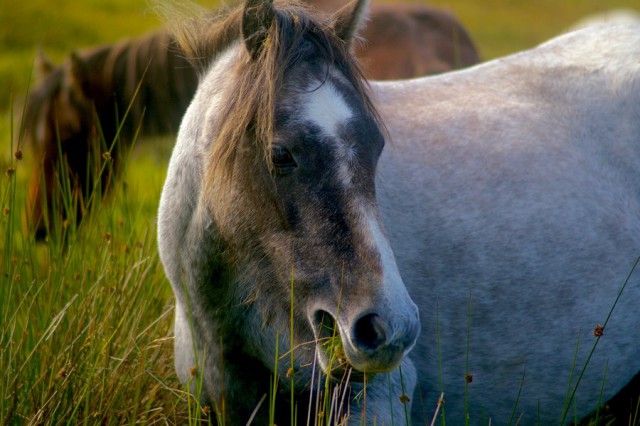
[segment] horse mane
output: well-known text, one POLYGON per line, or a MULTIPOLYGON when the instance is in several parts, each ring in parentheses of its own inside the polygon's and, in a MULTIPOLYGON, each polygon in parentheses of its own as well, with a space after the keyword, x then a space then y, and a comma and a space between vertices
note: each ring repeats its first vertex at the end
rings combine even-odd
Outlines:
MULTIPOLYGON (((274 8, 275 16, 264 37, 264 41, 258 53, 252 56, 245 48, 234 71, 236 78, 233 90, 234 96, 228 99, 219 121, 221 125, 211 155, 210 177, 206 180, 209 184, 221 177, 223 184, 232 178, 233 164, 240 145, 246 140, 254 140, 258 143, 254 166, 266 163, 271 168, 271 146, 275 125, 275 109, 278 92, 282 88, 287 71, 313 51, 313 58, 334 65, 353 86, 366 109, 377 122, 381 121, 370 99, 369 88, 357 61, 350 51, 348 43, 339 38, 333 28, 333 21, 325 16, 314 15, 308 5, 295 0, 275 1, 274 8), (309 50, 308 42, 314 46, 309 50)), ((242 37, 243 7, 238 7, 220 12, 206 13, 200 17, 183 20, 174 26, 175 36, 183 50, 202 76, 216 57, 242 37)))
POLYGON ((176 132, 181 118, 192 98, 197 85, 196 75, 184 54, 178 47, 170 31, 160 30, 143 36, 120 42, 112 46, 101 76, 101 84, 113 92, 105 94, 116 94, 116 100, 119 111, 123 113, 130 106, 130 126, 133 130, 144 117, 143 128, 150 133, 159 134, 168 131, 176 132))

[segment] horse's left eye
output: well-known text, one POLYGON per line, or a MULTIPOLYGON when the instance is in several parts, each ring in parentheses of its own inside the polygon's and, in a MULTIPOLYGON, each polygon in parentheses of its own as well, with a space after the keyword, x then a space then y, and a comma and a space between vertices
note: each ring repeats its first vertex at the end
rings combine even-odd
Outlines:
POLYGON ((272 163, 278 173, 285 174, 291 172, 297 165, 293 157, 289 151, 285 148, 281 146, 272 146, 272 163))

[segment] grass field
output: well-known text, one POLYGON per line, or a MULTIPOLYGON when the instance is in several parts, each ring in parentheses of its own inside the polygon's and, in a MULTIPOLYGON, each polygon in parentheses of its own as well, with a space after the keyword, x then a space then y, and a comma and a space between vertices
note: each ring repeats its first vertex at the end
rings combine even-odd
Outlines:
MULTIPOLYGON (((23 231, 22 220, 28 180, 34 163, 30 147, 19 147, 23 152, 22 160, 16 159, 10 105, 28 89, 33 58, 39 47, 58 62, 71 50, 140 34, 162 25, 144 0, 48 0, 4 1, 0 3, 0 201, 0 424, 55 424, 64 423, 109 424, 158 423, 181 424, 198 418, 200 412, 195 402, 184 393, 173 372, 171 329, 172 317, 171 292, 158 259, 155 240, 155 213, 172 139, 145 141, 133 152, 122 183, 77 230, 73 223, 61 224, 60 234, 52 236, 46 244, 35 244, 23 231)), ((584 15, 616 7, 633 7, 638 0, 569 0, 561 2, 549 0, 522 1, 518 0, 435 0, 431 3, 454 10, 475 39, 485 59, 528 48, 560 32, 584 15)), ((215 1, 203 4, 215 6, 215 1)))

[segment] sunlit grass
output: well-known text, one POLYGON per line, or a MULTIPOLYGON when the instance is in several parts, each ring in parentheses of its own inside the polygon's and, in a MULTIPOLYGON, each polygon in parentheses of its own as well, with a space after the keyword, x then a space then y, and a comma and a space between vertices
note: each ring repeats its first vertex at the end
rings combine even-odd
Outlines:
POLYGON ((0 396, 0 424, 58 424, 73 419, 79 423, 123 424, 165 422, 178 423, 187 418, 187 397, 173 372, 171 326, 173 309, 171 293, 158 259, 155 240, 155 211, 163 172, 148 173, 149 167, 158 167, 140 157, 106 202, 85 217, 80 225, 54 216, 56 232, 50 234, 45 243, 37 244, 23 231, 26 185, 33 162, 26 154, 21 161, 12 155, 4 166, 0 189, 2 208, 0 250, 2 254, 0 296, 0 396))

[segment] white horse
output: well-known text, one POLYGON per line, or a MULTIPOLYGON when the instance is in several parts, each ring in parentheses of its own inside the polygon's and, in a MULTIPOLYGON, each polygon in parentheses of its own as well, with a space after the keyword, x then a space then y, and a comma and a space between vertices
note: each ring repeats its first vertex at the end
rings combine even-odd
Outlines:
POLYGON ((194 372, 204 383, 202 399, 232 424, 248 421, 254 411, 261 425, 268 418, 263 400, 276 362, 280 381, 275 415, 279 424, 290 422, 289 407, 297 407, 298 423, 307 417, 306 403, 318 410, 315 364, 331 377, 348 376, 352 381, 344 398, 350 423, 426 423, 441 391, 445 393, 444 415, 448 424, 516 421, 555 425, 567 414, 580 418, 619 391, 640 369, 640 286, 634 277, 619 294, 640 248, 640 28, 596 28, 566 35, 529 51, 452 74, 408 81, 371 84, 373 108, 346 51, 367 1, 341 12, 333 27, 314 20, 301 6, 252 0, 220 23, 209 18, 185 25, 183 45, 201 71, 201 85, 185 116, 168 172, 159 210, 159 251, 176 296, 176 369, 186 383, 194 372), (594 330, 603 334, 593 355, 594 330), (416 304, 422 329, 418 338, 416 304), (412 405, 411 421, 403 416, 412 405))
MULTIPOLYGON (((378 201, 403 280, 420 311, 423 332, 411 356, 418 369, 419 387, 427 408, 434 405, 441 390, 446 393, 446 418, 455 425, 464 419, 466 386, 472 423, 492 417, 494 424, 522 418, 523 423, 558 424, 594 342, 594 328, 603 324, 640 250, 640 27, 595 27, 562 36, 534 49, 451 74, 402 82, 372 83, 375 102, 391 137, 379 161, 377 185, 378 201), (472 376, 472 383, 465 384, 465 374, 472 376)), ((640 286, 634 277, 624 290, 568 409, 579 418, 611 397, 640 370, 640 286)), ((414 415, 420 419, 420 404, 414 403, 414 415)))

